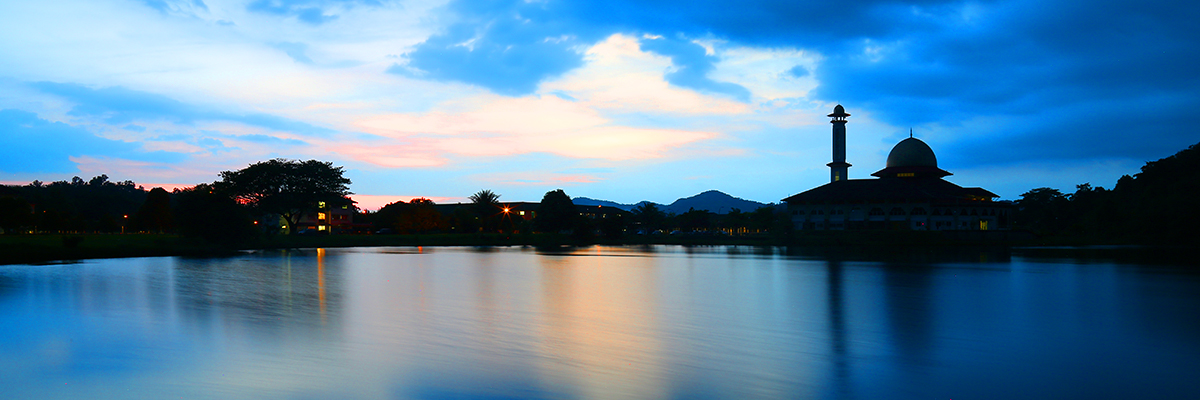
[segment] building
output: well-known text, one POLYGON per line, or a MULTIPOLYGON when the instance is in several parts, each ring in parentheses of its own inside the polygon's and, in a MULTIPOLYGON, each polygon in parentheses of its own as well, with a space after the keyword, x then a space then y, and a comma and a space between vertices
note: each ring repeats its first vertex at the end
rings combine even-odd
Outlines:
MULTIPOLYGON (((334 205, 321 201, 318 205, 316 212, 306 212, 299 219, 297 223, 297 231, 309 230, 309 229, 322 233, 344 232, 351 230, 354 225, 353 217, 357 209, 352 202, 348 204, 334 205)), ((286 227, 286 220, 281 219, 281 226, 286 227)))
POLYGON ((911 136, 898 143, 889 153, 885 168, 872 174, 878 179, 848 179, 848 169, 851 165, 845 162, 846 117, 851 116, 838 104, 830 116, 833 127, 833 162, 829 163, 832 178, 829 183, 783 199, 796 230, 841 230, 864 229, 921 230, 987 230, 1008 229, 1012 207, 1008 203, 996 202, 997 195, 979 187, 961 187, 942 178, 953 174, 939 168, 933 150, 924 142, 911 136))

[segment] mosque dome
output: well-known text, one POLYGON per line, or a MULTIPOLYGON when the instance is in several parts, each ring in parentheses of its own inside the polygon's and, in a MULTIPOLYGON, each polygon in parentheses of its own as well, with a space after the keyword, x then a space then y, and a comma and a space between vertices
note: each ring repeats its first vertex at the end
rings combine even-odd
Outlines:
POLYGON ((932 177, 942 177, 953 174, 938 168, 936 157, 932 149, 925 143, 918 139, 910 137, 903 140, 893 147, 887 158, 885 168, 872 174, 873 176, 891 178, 889 177, 909 178, 932 177))
POLYGON ((910 137, 901 141, 892 149, 887 158, 886 167, 937 167, 937 162, 936 157, 932 149, 925 143, 918 139, 910 137))

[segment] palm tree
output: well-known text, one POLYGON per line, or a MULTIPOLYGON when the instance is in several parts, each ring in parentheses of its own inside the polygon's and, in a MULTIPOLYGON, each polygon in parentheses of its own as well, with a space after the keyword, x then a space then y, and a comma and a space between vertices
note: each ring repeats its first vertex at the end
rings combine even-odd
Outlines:
POLYGON ((499 199, 500 195, 493 192, 485 189, 478 192, 468 197, 473 203, 479 206, 489 205, 493 205, 497 204, 499 199))
POLYGON ((500 195, 488 190, 480 190, 480 191, 468 197, 472 201, 474 214, 479 221, 482 230, 490 232, 496 230, 496 211, 499 207, 499 199, 500 195))

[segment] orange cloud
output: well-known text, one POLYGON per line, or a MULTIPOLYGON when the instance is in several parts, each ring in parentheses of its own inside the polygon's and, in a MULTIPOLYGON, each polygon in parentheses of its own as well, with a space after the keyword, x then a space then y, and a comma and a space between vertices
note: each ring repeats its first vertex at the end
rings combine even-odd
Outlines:
MULTIPOLYGON (((715 137, 717 133, 676 129, 649 129, 614 125, 595 110, 585 105, 551 96, 524 98, 497 97, 463 112, 438 111, 422 114, 396 114, 376 116, 359 121, 355 125, 363 131, 417 145, 412 147, 400 146, 391 152, 374 149, 375 154, 402 154, 406 157, 441 158, 436 154, 457 154, 473 156, 499 156, 543 152, 578 158, 620 160, 661 157, 666 150, 685 144, 715 137)), ((385 160, 378 160, 377 164, 384 165, 385 160)))

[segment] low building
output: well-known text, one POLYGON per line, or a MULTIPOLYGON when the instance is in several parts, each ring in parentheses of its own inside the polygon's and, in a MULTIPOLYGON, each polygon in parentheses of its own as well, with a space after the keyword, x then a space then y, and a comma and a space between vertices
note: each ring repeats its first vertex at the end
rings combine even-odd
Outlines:
MULTIPOLYGON (((318 203, 317 211, 303 214, 297 223, 297 231, 310 229, 322 233, 343 232, 352 230, 356 208, 353 204, 335 205, 330 205, 323 201, 318 203)), ((283 225, 286 226, 286 221, 283 221, 283 225)))

